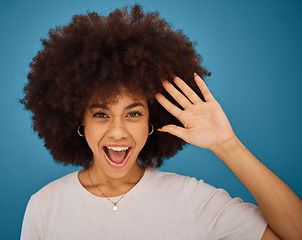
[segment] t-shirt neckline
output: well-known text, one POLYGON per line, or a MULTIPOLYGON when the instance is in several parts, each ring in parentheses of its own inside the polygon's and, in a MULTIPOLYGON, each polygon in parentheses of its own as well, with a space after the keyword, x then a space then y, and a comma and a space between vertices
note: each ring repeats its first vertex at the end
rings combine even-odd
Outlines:
MULTIPOLYGON (((80 170, 74 173, 74 179, 76 184, 80 189, 81 191, 85 196, 98 201, 103 201, 103 200, 107 201, 109 200, 105 197, 100 197, 95 195, 91 193, 87 190, 85 188, 81 183, 79 179, 78 175, 81 170, 80 170)), ((141 187, 147 178, 147 175, 150 173, 148 172, 152 169, 146 168, 143 175, 137 184, 131 189, 130 189, 124 197, 125 198, 131 195, 135 192, 141 187)), ((119 199, 125 194, 120 195, 115 197, 110 197, 111 200, 114 201, 119 199)))

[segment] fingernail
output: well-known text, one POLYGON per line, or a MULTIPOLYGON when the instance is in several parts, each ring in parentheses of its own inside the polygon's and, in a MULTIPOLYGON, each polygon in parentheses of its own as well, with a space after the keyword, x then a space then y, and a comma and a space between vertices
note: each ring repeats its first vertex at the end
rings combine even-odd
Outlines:
POLYGON ((198 75, 195 71, 194 73, 194 77, 197 77, 198 75))
POLYGON ((173 78, 174 82, 180 80, 180 78, 176 76, 175 76, 174 80, 173 78))
POLYGON ((157 131, 162 132, 167 132, 161 129, 157 129, 157 131))

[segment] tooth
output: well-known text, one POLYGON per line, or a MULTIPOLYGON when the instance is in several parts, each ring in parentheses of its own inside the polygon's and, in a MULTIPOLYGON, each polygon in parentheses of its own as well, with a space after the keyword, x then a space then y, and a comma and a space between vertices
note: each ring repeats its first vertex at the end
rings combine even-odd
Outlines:
POLYGON ((106 147, 109 149, 116 151, 124 151, 128 149, 130 147, 106 147))

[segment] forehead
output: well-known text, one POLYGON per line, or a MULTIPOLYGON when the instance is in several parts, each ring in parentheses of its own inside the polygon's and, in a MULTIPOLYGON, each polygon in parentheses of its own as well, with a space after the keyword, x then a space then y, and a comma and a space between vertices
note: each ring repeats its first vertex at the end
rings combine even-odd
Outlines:
POLYGON ((122 90, 119 94, 105 99, 104 97, 96 95, 91 98, 89 102, 87 107, 90 108, 97 108, 95 107, 102 108, 111 108, 116 106, 120 106, 120 107, 132 105, 133 107, 138 106, 143 106, 147 105, 147 101, 146 100, 142 95, 138 94, 132 94, 128 92, 122 90))

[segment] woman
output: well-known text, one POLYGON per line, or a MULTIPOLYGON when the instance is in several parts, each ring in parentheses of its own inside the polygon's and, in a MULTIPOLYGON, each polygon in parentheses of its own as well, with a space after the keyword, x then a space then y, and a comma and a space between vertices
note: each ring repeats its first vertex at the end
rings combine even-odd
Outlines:
POLYGON ((57 162, 84 166, 82 170, 68 175, 51 183, 32 196, 28 204, 24 219, 21 239, 280 239, 301 239, 302 207, 301 201, 286 184, 258 161, 242 144, 234 133, 225 114, 201 78, 211 75, 200 65, 202 57, 195 52, 193 45, 181 31, 173 31, 169 25, 155 13, 144 14, 140 6, 135 6, 130 9, 116 10, 106 17, 93 13, 75 16, 69 25, 50 30, 48 39, 42 40, 44 46, 31 63, 31 71, 28 76, 29 81, 25 89, 25 98, 21 101, 33 114, 33 126, 57 162), (153 170, 162 164, 162 159, 173 156, 187 142, 213 151, 236 175, 255 197, 259 207, 232 198, 223 190, 215 188, 193 178, 153 170))

